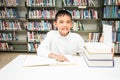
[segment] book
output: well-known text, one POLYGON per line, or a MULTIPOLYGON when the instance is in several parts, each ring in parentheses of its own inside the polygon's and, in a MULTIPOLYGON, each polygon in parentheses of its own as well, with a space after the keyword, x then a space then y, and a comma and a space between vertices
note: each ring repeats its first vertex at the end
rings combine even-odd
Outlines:
POLYGON ((90 54, 95 53, 111 53, 111 47, 108 46, 103 43, 97 42, 86 42, 84 46, 85 48, 88 52, 88 53, 92 53, 90 54))
POLYGON ((103 24, 103 34, 104 38, 103 43, 108 46, 112 48, 113 48, 112 41, 112 26, 111 25, 103 24))
POLYGON ((114 67, 114 59, 108 60, 91 60, 86 57, 86 55, 83 55, 83 57, 85 61, 89 68, 90 67, 114 67))
POLYGON ((67 57, 69 61, 63 62, 59 62, 54 59, 45 57, 43 57, 36 55, 27 55, 24 63, 24 67, 29 67, 42 66, 50 66, 59 65, 57 66, 62 65, 71 65, 75 64, 73 57, 69 55, 66 55, 66 57, 67 57))
POLYGON ((90 60, 110 60, 114 59, 114 54, 110 52, 111 53, 89 53, 85 48, 84 53, 84 55, 90 60))

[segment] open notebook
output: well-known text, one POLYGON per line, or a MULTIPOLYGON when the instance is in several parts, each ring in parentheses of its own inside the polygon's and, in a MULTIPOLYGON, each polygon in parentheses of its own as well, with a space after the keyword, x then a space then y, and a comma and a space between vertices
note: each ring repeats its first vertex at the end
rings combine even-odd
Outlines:
POLYGON ((60 65, 72 65, 76 64, 73 57, 70 55, 66 55, 66 57, 67 57, 69 61, 63 62, 59 62, 51 58, 42 57, 37 55, 27 55, 25 60, 24 63, 24 67, 29 67, 42 66, 47 66, 60 65))

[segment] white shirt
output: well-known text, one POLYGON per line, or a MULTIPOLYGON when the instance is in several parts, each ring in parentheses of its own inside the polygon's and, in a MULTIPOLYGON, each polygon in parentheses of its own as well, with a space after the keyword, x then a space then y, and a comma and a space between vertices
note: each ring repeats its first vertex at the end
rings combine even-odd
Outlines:
POLYGON ((49 32, 48 31, 46 38, 42 41, 37 50, 37 53, 38 55, 48 57, 48 54, 51 53, 60 54, 69 55, 69 54, 73 55, 82 50, 83 50, 84 42, 84 41, 80 35, 76 33, 71 33, 70 31, 68 35, 64 37, 60 35, 58 31, 53 31, 53 30, 49 32))

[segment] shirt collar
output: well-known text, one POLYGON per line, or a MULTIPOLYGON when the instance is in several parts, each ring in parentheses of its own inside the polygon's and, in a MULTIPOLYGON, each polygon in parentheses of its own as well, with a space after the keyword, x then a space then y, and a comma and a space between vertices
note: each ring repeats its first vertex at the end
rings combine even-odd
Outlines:
POLYGON ((64 37, 60 35, 59 31, 57 31, 58 37, 66 39, 69 39, 70 33, 70 32, 64 37))

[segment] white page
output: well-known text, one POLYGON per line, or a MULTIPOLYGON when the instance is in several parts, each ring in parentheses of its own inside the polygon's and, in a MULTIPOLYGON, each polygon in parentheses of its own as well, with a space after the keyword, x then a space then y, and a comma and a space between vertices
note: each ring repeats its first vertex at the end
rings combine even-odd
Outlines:
POLYGON ((67 57, 69 61, 63 62, 59 62, 54 59, 50 58, 42 57, 35 55, 27 55, 25 60, 24 65, 26 67, 39 66, 44 66, 57 65, 66 65, 70 64, 68 65, 75 64, 73 57, 69 55, 66 55, 66 57, 67 57))

